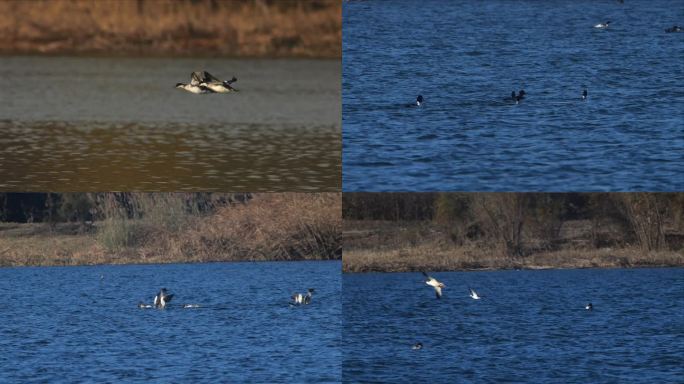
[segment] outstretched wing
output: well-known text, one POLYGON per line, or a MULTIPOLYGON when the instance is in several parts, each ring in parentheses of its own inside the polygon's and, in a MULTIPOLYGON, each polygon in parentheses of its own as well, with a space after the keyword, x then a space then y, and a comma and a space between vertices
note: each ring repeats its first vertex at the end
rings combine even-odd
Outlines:
POLYGON ((216 82, 221 83, 222 81, 209 73, 210 72, 204 71, 201 72, 202 76, 202 82, 216 82))
POLYGON ((422 274, 428 279, 432 279, 432 277, 428 275, 425 271, 421 271, 422 274))
POLYGON ((205 81, 203 79, 205 71, 196 71, 191 74, 191 83, 189 84, 196 86, 205 81))
POLYGON ((234 75, 231 80, 227 80, 223 82, 228 85, 229 85, 237 81, 237 79, 234 75))
POLYGON ((158 295, 156 295, 154 299, 154 305, 156 306, 160 305, 160 296, 158 295))

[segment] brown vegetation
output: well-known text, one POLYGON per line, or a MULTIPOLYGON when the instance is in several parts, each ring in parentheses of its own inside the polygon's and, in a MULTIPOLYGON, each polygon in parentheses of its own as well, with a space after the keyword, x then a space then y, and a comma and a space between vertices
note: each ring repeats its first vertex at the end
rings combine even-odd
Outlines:
POLYGON ((129 55, 181 55, 273 57, 306 57, 341 58, 341 2, 336 0, 300 0, 280 1, 258 0, 70 0, 3 0, 0 4, 0 54, 29 53, 129 55))
POLYGON ((530 268, 559 268, 677 266, 684 265, 684 226, 681 218, 684 211, 683 193, 586 193, 564 194, 532 193, 473 193, 377 194, 344 194, 343 270, 347 272, 530 268))
MULTIPOLYGON (((337 193, 224 194, 103 193, 99 194, 50 194, 59 197, 60 207, 89 206, 80 217, 70 216, 70 222, 57 221, 38 223, 0 223, 0 266, 112 264, 229 261, 306 260, 341 259, 341 196, 337 193), (85 221, 90 214, 94 220, 85 221)), ((49 212, 55 207, 46 207, 49 212)))

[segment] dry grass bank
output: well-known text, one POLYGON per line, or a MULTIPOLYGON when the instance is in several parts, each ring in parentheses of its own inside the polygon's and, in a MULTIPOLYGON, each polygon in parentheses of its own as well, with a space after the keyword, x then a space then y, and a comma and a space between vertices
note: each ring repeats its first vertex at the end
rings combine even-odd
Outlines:
POLYGON ((135 194, 124 202, 114 194, 99 196, 107 218, 86 224, 59 223, 51 225, 47 223, 0 224, 0 266, 73 265, 187 262, 290 260, 320 260, 341 258, 341 195, 337 193, 291 193, 275 194, 257 194, 245 203, 233 202, 218 206, 209 214, 187 210, 187 194, 135 194), (120 215, 123 205, 128 212, 135 209, 136 215, 120 215))
MULTIPOLYGON (((561 230, 559 243, 552 249, 535 246, 536 240, 528 237, 525 242, 529 251, 523 256, 512 257, 507 254, 506 250, 485 241, 473 241, 457 244, 451 239, 448 231, 443 226, 427 221, 363 221, 345 220, 343 236, 344 251, 343 256, 343 272, 398 272, 428 270, 433 271, 487 269, 504 269, 525 268, 532 269, 555 268, 595 268, 662 266, 684 266, 684 250, 679 243, 669 250, 644 252, 641 247, 622 240, 619 226, 604 226, 601 235, 605 245, 597 247, 593 245, 591 223, 586 221, 568 221, 561 230)), ((684 235, 669 227, 667 234, 669 238, 682 240, 684 235)))
POLYGON ((342 33, 341 2, 337 0, 301 0, 279 1, 257 0, 94 0, 3 0, 0 5, 0 54, 69 54, 198 56, 340 58, 342 33))

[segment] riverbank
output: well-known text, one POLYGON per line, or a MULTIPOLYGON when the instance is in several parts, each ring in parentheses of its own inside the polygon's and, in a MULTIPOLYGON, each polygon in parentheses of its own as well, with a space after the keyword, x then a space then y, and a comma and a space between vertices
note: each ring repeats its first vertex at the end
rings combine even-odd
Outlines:
POLYGON ((295 57, 310 58, 340 58, 342 33, 341 2, 333 0, 276 2, 258 1, 232 1, 198 0, 188 1, 164 0, 112 0, 90 1, 45 0, 27 1, 10 0, 0 2, 0 12, 7 17, 0 19, 0 54, 96 55, 117 56, 295 57))
MULTIPOLYGON (((341 221, 340 217, 341 197, 336 193, 311 194, 285 193, 281 194, 256 194, 248 201, 219 207, 209 214, 188 213, 180 208, 185 195, 179 194, 148 194, 138 198, 146 213, 137 218, 121 218, 113 214, 102 220, 80 223, 0 223, 0 267, 17 266, 45 266, 121 264, 172 263, 238 261, 332 260, 341 258, 341 221)), ((109 208, 112 213, 120 208, 109 208)), ((114 197, 106 204, 113 204, 114 197)))
POLYGON ((564 224, 566 228, 561 228, 559 240, 552 249, 537 248, 533 245, 534 239, 527 239, 528 251, 522 256, 510 257, 502 250, 485 242, 474 241, 456 245, 443 226, 428 222, 352 221, 344 222, 343 242, 344 246, 343 273, 370 272, 448 271, 467 270, 518 269, 614 268, 643 267, 663 267, 684 266, 684 251, 679 243, 684 235, 669 227, 665 233, 673 246, 667 250, 645 252, 637 245, 624 241, 617 226, 605 226, 601 232, 602 245, 596 246, 591 233, 591 222, 584 220, 571 221, 564 224))

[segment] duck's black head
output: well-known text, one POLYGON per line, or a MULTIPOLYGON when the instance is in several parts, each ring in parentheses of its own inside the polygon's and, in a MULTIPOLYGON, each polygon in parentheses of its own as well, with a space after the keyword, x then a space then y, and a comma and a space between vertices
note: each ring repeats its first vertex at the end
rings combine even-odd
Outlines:
POLYGON ((424 98, 423 97, 422 95, 418 95, 416 99, 417 103, 423 103, 424 98))
POLYGON ((180 88, 184 86, 186 84, 180 83, 176 83, 175 87, 178 88, 180 88))
POLYGON ((315 291, 315 289, 313 288, 309 288, 308 291, 310 293, 314 293, 315 291))
POLYGON ((525 91, 521 89, 519 92, 519 96, 522 97, 524 97, 525 93, 525 91))

